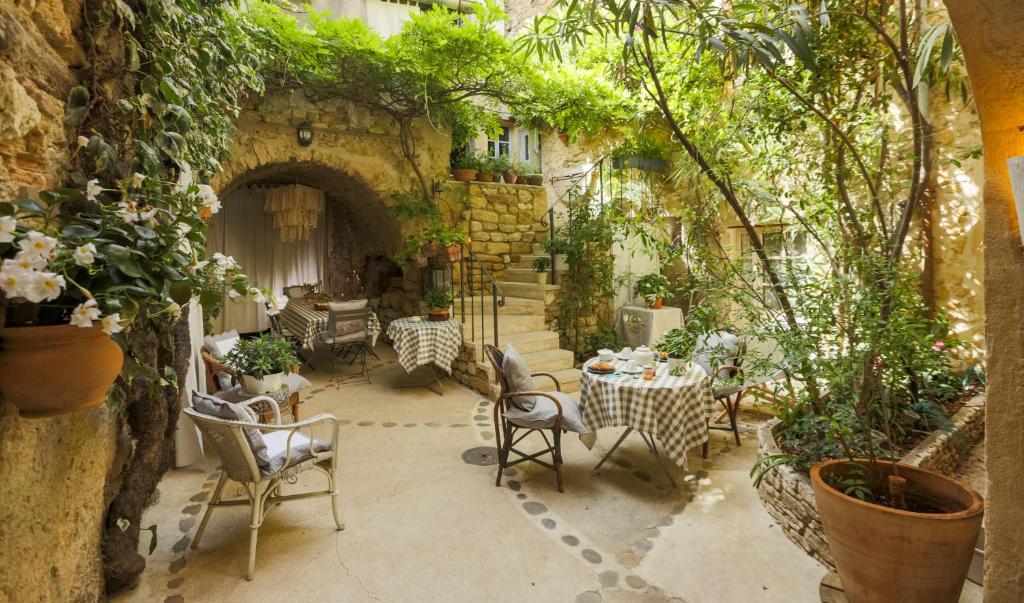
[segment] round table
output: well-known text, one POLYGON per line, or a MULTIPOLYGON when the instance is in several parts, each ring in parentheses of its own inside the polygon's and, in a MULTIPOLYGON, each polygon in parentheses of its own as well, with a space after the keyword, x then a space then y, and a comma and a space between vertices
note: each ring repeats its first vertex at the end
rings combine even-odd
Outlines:
POLYGON ((670 367, 665 363, 656 363, 657 372, 654 381, 644 381, 641 374, 631 375, 623 372, 629 362, 615 360, 616 372, 608 375, 593 374, 588 369, 598 359, 592 359, 585 363, 581 380, 581 403, 584 424, 592 431, 605 427, 625 426, 629 427, 597 467, 610 455, 632 430, 640 432, 651 451, 660 459, 654 439, 660 441, 665 452, 674 462, 683 467, 687 466, 686 454, 689 449, 708 440, 708 421, 713 417, 714 405, 710 379, 698 365, 689 363, 679 376, 670 375, 670 367))
POLYGON ((435 365, 447 373, 452 371, 452 363, 458 355, 463 344, 461 323, 454 319, 443 321, 430 321, 421 317, 405 317, 393 321, 388 325, 387 333, 398 357, 399 363, 408 374, 420 366, 428 366, 440 387, 440 394, 444 394, 443 385, 434 370, 435 365))

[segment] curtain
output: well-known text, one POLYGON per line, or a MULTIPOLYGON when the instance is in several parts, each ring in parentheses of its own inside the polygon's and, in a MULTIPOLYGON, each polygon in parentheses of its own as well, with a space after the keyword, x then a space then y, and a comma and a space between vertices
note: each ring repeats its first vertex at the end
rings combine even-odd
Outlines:
MULTIPOLYGON (((191 406, 191 394, 194 390, 206 394, 205 367, 200 352, 203 342, 203 312, 196 296, 190 302, 188 315, 192 356, 185 382, 185 386, 180 393, 182 408, 191 406)), ((185 413, 179 413, 175 435, 175 467, 188 466, 204 459, 202 443, 198 430, 190 418, 185 413)))
POLYGON ((417 4, 405 4, 380 1, 366 2, 366 21, 372 29, 385 38, 400 33, 408 16, 412 12, 420 12, 417 4))
MULTIPOLYGON (((327 238, 324 215, 321 214, 318 227, 311 232, 309 241, 282 243, 279 234, 273 226, 273 217, 264 212, 265 189, 252 187, 236 190, 223 198, 221 211, 211 219, 208 241, 210 254, 217 251, 234 257, 253 283, 280 294, 285 286, 323 279, 327 264, 327 238)), ((244 298, 237 301, 225 298, 221 315, 212 321, 215 333, 235 329, 242 333, 260 331, 269 327, 269 322, 262 306, 244 298)))

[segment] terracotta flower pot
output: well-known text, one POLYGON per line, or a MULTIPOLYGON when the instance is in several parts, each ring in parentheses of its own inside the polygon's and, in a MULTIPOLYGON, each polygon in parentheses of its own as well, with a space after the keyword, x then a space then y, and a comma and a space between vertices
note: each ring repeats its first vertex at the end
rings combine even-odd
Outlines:
POLYGON ((468 182, 472 181, 476 178, 477 174, 477 170, 470 168, 458 168, 453 171, 454 179, 458 181, 468 182))
MULTIPOLYGON (((935 473, 906 465, 898 465, 899 475, 907 480, 906 493, 909 500, 921 500, 945 512, 927 513, 900 510, 863 501, 843 493, 828 484, 831 477, 844 475, 849 468, 847 460, 832 460, 813 466, 810 474, 816 502, 830 549, 848 601, 852 603, 898 601, 937 603, 958 602, 971 561, 983 516, 983 501, 977 493, 963 484, 935 473)), ((892 464, 883 462, 879 466, 886 480, 893 472, 892 464)))
POLYGON ((662 308, 663 304, 663 298, 658 296, 653 302, 649 302, 648 307, 652 309, 658 309, 662 308))
POLYGON ((539 174, 535 175, 531 175, 527 176, 527 184, 534 186, 543 186, 543 175, 539 174))
POLYGON ((528 184, 528 177, 525 175, 517 175, 516 181, 515 183, 517 184, 524 185, 528 184))
POLYGON ((476 180, 480 182, 493 182, 493 174, 484 172, 478 172, 476 175, 476 180))
POLYGON ((3 341, 0 353, 0 388, 5 399, 17 406, 22 417, 31 418, 54 416, 97 406, 103 403, 123 364, 123 353, 119 345, 98 326, 84 328, 68 325, 6 328, 0 329, 0 337, 3 341))
POLYGON ((443 263, 457 263, 461 257, 461 249, 460 245, 444 246, 437 244, 432 244, 430 251, 431 255, 437 260, 443 263))
POLYGON ((516 170, 510 168, 503 172, 503 179, 506 184, 515 184, 517 180, 517 174, 516 170))
POLYGON ((450 308, 431 308, 428 313, 428 321, 441 322, 446 321, 450 319, 450 308))

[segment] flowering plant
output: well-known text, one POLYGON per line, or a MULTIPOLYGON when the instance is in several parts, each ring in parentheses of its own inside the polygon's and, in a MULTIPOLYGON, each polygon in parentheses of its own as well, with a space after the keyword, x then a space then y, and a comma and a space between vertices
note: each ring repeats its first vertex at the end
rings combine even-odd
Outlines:
POLYGON ((7 305, 6 320, 8 326, 65 324, 89 328, 98 320, 107 333, 114 334, 126 328, 141 312, 147 317, 177 318, 192 295, 199 295, 204 305, 216 306, 225 292, 232 299, 246 298, 268 306, 268 313, 277 313, 288 300, 252 285, 233 258, 216 252, 208 258, 204 246, 207 219, 220 209, 219 199, 209 185, 192 183, 190 169, 182 169, 177 182, 167 183, 138 173, 103 185, 98 179, 89 180, 84 190, 68 188, 41 193, 39 201, 21 199, 13 203, 0 203, 0 300, 7 305))

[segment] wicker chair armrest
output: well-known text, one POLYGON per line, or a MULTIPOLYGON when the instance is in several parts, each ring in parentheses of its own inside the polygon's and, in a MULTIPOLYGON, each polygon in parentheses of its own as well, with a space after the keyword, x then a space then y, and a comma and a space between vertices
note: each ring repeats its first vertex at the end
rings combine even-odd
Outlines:
POLYGON ((277 401, 268 396, 262 395, 244 401, 239 403, 240 406, 244 407, 249 414, 253 416, 256 421, 259 422, 260 416, 249 407, 254 404, 264 402, 268 402, 268 406, 272 409, 274 420, 273 426, 280 425, 280 413, 277 401))
MULTIPOLYGON (((556 429, 560 427, 563 416, 563 409, 559 400, 554 396, 547 392, 533 391, 519 391, 506 393, 499 396, 499 401, 506 400, 511 403, 512 399, 521 396, 542 396, 551 400, 555 405, 557 413, 557 417, 553 427, 556 429)), ((495 411, 497 414, 499 405, 495 404, 495 411)))
POLYGON ((236 375, 236 369, 222 362, 214 357, 205 349, 200 352, 203 358, 213 372, 224 372, 232 375, 236 375))
POLYGON ((536 373, 531 373, 531 377, 535 377, 542 376, 550 378, 554 383, 557 391, 561 392, 561 386, 558 380, 553 374, 545 372, 534 372, 536 373))

